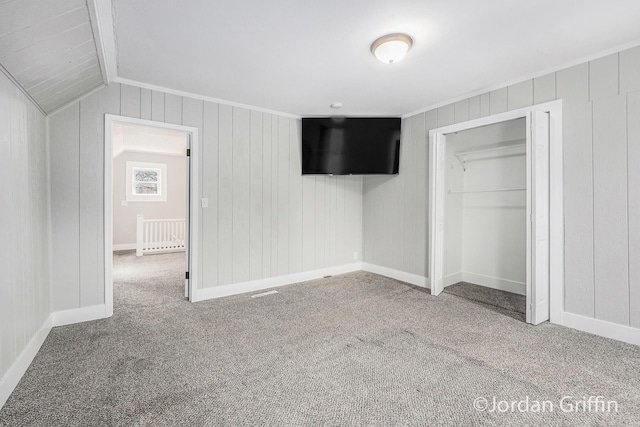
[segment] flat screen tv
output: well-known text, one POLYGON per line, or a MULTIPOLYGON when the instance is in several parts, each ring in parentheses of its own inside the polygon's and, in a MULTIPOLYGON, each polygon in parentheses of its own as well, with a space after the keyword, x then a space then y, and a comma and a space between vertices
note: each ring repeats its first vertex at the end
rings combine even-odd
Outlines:
POLYGON ((401 118, 359 118, 330 117, 326 118, 302 118, 302 174, 360 175, 365 174, 398 174, 399 164, 400 130, 401 118))

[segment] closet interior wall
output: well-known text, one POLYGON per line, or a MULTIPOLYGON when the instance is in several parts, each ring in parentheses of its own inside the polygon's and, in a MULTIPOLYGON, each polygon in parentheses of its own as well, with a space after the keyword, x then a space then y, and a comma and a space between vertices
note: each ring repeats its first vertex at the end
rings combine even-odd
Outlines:
POLYGON ((446 135, 445 213, 444 238, 444 269, 445 287, 463 281, 525 295, 526 271, 526 155, 525 138, 526 124, 524 118, 446 135))

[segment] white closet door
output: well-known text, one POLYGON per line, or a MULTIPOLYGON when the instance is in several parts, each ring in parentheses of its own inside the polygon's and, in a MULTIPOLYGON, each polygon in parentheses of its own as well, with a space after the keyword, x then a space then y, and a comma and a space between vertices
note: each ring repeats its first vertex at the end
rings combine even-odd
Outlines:
POLYGON ((536 325, 549 319, 549 170, 549 113, 533 111, 527 117, 527 198, 528 202, 527 247, 527 300, 526 321, 536 325))
POLYGON ((430 199, 431 206, 436 206, 435 212, 430 223, 430 234, 435 237, 431 241, 431 245, 430 252, 435 255, 430 257, 431 261, 429 273, 431 277, 430 284, 430 291, 432 295, 439 295, 444 289, 443 277, 444 237, 444 208, 445 174, 445 136, 441 134, 434 134, 435 139, 430 145, 430 156, 436 160, 435 166, 431 172, 430 199))

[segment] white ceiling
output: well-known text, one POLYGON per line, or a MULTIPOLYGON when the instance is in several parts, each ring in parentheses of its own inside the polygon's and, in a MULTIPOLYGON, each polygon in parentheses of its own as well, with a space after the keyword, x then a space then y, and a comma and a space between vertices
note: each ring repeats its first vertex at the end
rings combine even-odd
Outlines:
POLYGON ((48 113, 104 84, 98 57, 88 8, 86 0, 0 0, 0 63, 28 93, 44 111, 48 113))
POLYGON ((113 147, 113 156, 114 158, 126 151, 129 152, 150 153, 166 155, 185 156, 187 136, 185 132, 176 131, 160 128, 121 123, 114 123, 112 131, 113 147))
POLYGON ((530 1, 498 0, 329 0, 319 1, 283 0, 190 1, 159 0, 112 0, 114 4, 114 31, 117 42, 118 77, 172 89, 283 112, 302 115, 335 115, 329 104, 340 100, 344 105, 340 115, 401 115, 503 83, 541 74, 618 47, 640 41, 640 0, 542 0, 530 1), (381 35, 392 32, 406 32, 414 38, 414 46, 403 61, 390 65, 378 62, 369 50, 371 42, 381 35))

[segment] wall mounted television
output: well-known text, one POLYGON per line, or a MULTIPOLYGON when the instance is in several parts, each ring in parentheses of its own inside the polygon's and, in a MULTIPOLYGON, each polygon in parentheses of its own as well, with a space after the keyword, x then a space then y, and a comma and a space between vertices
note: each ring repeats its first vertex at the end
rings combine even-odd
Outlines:
POLYGON ((302 174, 362 175, 367 174, 398 174, 399 166, 400 130, 401 118, 390 118, 327 117, 323 118, 302 118, 302 174))

